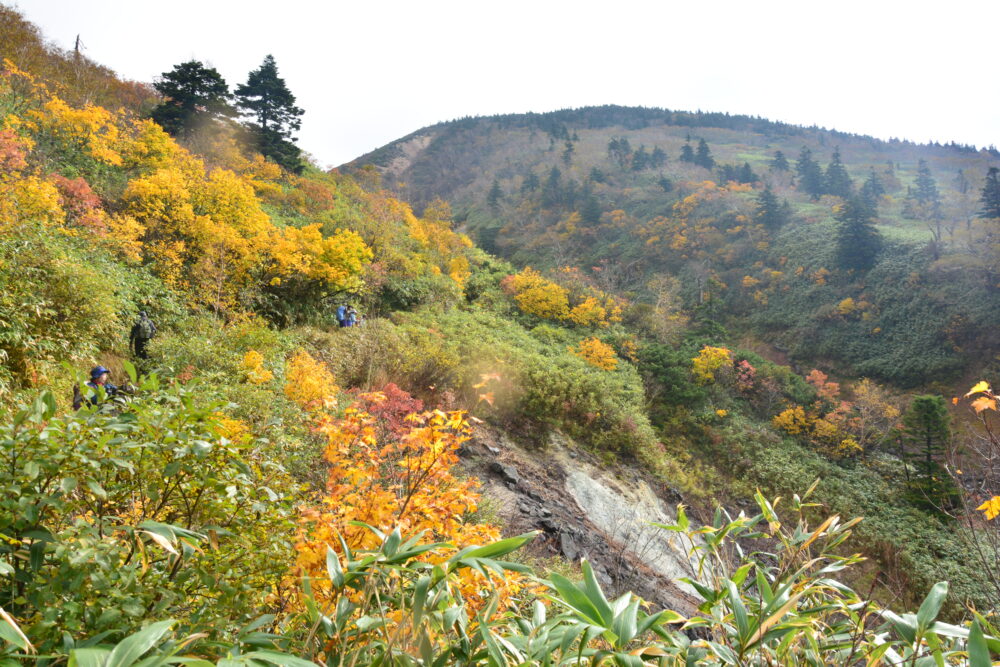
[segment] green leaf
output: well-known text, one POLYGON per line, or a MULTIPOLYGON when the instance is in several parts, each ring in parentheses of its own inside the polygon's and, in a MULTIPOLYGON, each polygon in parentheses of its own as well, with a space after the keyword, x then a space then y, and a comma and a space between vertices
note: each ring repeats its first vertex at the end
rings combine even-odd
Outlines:
POLYGON ((338 554, 328 544, 326 558, 327 570, 334 587, 338 590, 342 589, 344 585, 344 576, 339 559, 338 554))
POLYGON ((505 555, 514 551, 522 546, 537 535, 539 531, 532 531, 532 532, 509 538, 504 539, 485 546, 472 548, 458 553, 449 560, 456 562, 461 559, 470 558, 492 558, 505 555))
POLYGON ((983 632, 978 620, 974 620, 970 632, 967 646, 968 650, 970 667, 991 667, 992 663, 988 646, 983 632))
POLYGON ((122 363, 124 369, 132 384, 138 384, 138 376, 136 368, 129 360, 124 360, 122 363))
POLYGON ((61 488, 64 493, 70 493, 76 488, 78 483, 76 479, 72 477, 68 477, 61 480, 60 485, 61 488))
POLYGON ((0 617, 0 637, 6 642, 16 647, 22 651, 27 651, 32 649, 31 645, 27 638, 14 623, 12 619, 8 620, 6 613, 0 617))
POLYGON ((93 493, 100 498, 105 499, 107 498, 107 493, 103 487, 97 482, 89 479, 86 483, 87 486, 91 491, 93 493))
POLYGON ((948 593, 948 582, 944 581, 934 585, 922 604, 917 614, 918 634, 922 634, 935 620, 948 593))
POLYGON ((175 620, 171 619, 154 623, 121 641, 108 656, 104 667, 130 667, 144 654, 158 644, 174 624, 175 620))
POLYGON ((613 611, 596 579, 592 566, 585 558, 581 563, 584 576, 584 589, 588 598, 594 607, 598 612, 601 623, 605 627, 609 629, 613 621, 613 611))
POLYGON ((111 651, 107 649, 95 648, 80 648, 71 651, 68 663, 68 667, 104 667, 111 651))
POLYGON ((293 655, 269 650, 262 650, 246 654, 245 657, 255 660, 259 660, 274 665, 281 667, 316 667, 316 663, 298 657, 293 655))

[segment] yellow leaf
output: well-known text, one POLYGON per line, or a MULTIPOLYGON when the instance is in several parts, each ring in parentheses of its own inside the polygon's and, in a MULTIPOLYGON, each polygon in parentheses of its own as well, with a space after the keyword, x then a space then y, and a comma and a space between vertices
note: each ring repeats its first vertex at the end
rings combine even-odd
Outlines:
POLYGON ((1000 496, 994 496, 975 509, 983 512, 988 520, 992 520, 1000 514, 1000 496))
POLYGON ((985 409, 997 410, 996 400, 985 396, 976 399, 972 402, 972 406, 975 410, 977 414, 981 413, 985 409))
POLYGON ((986 392, 990 392, 991 390, 990 385, 985 381, 979 381, 965 396, 967 397, 977 393, 986 392))

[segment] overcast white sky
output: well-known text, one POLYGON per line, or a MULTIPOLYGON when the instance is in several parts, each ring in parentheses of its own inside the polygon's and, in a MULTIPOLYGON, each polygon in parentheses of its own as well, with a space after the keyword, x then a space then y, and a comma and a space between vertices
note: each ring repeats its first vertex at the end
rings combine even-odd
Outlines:
POLYGON ((79 33, 88 56, 132 79, 147 81, 192 57, 215 66, 233 87, 270 52, 305 113, 298 143, 323 165, 335 166, 426 125, 467 115, 536 111, 610 103, 760 115, 771 119, 886 137, 962 142, 978 145, 1000 144, 1000 87, 997 76, 997 28, 1000 23, 1000 0, 951 0, 945 3, 886 0, 745 0, 575 1, 313 0, 161 0, 0 0, 18 7, 55 43, 68 48, 79 33))

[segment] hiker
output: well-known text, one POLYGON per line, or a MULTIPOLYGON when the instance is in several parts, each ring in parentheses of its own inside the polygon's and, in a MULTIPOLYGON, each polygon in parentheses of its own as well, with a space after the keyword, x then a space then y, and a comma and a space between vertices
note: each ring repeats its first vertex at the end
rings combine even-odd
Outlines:
POLYGON ((81 408, 85 402, 89 405, 98 405, 100 401, 100 387, 104 389, 107 398, 111 398, 119 392, 119 387, 109 382, 110 371, 106 368, 100 365, 93 368, 90 373, 90 380, 83 385, 91 390, 86 397, 80 390, 79 385, 74 386, 74 393, 73 408, 77 410, 81 408))
POLYGON ((146 311, 139 311, 139 319, 132 328, 130 335, 130 347, 134 352, 136 356, 142 359, 148 359, 148 354, 146 348, 150 339, 156 334, 157 330, 155 324, 148 317, 146 311))
POLYGON ((346 312, 347 318, 347 322, 346 326, 357 326, 359 322, 358 321, 358 315, 357 311, 353 306, 349 306, 346 312))
POLYGON ((342 328, 348 326, 347 306, 342 304, 337 308, 336 313, 336 318, 340 327, 342 328))

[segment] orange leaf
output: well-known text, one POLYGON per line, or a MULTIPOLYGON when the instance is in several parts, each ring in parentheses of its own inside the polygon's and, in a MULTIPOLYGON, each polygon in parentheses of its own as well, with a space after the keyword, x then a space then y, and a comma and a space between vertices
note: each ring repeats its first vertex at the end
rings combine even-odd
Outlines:
POLYGON ((972 406, 975 410, 977 414, 981 413, 984 409, 990 409, 996 411, 997 407, 996 400, 985 396, 976 399, 972 402, 972 406))

